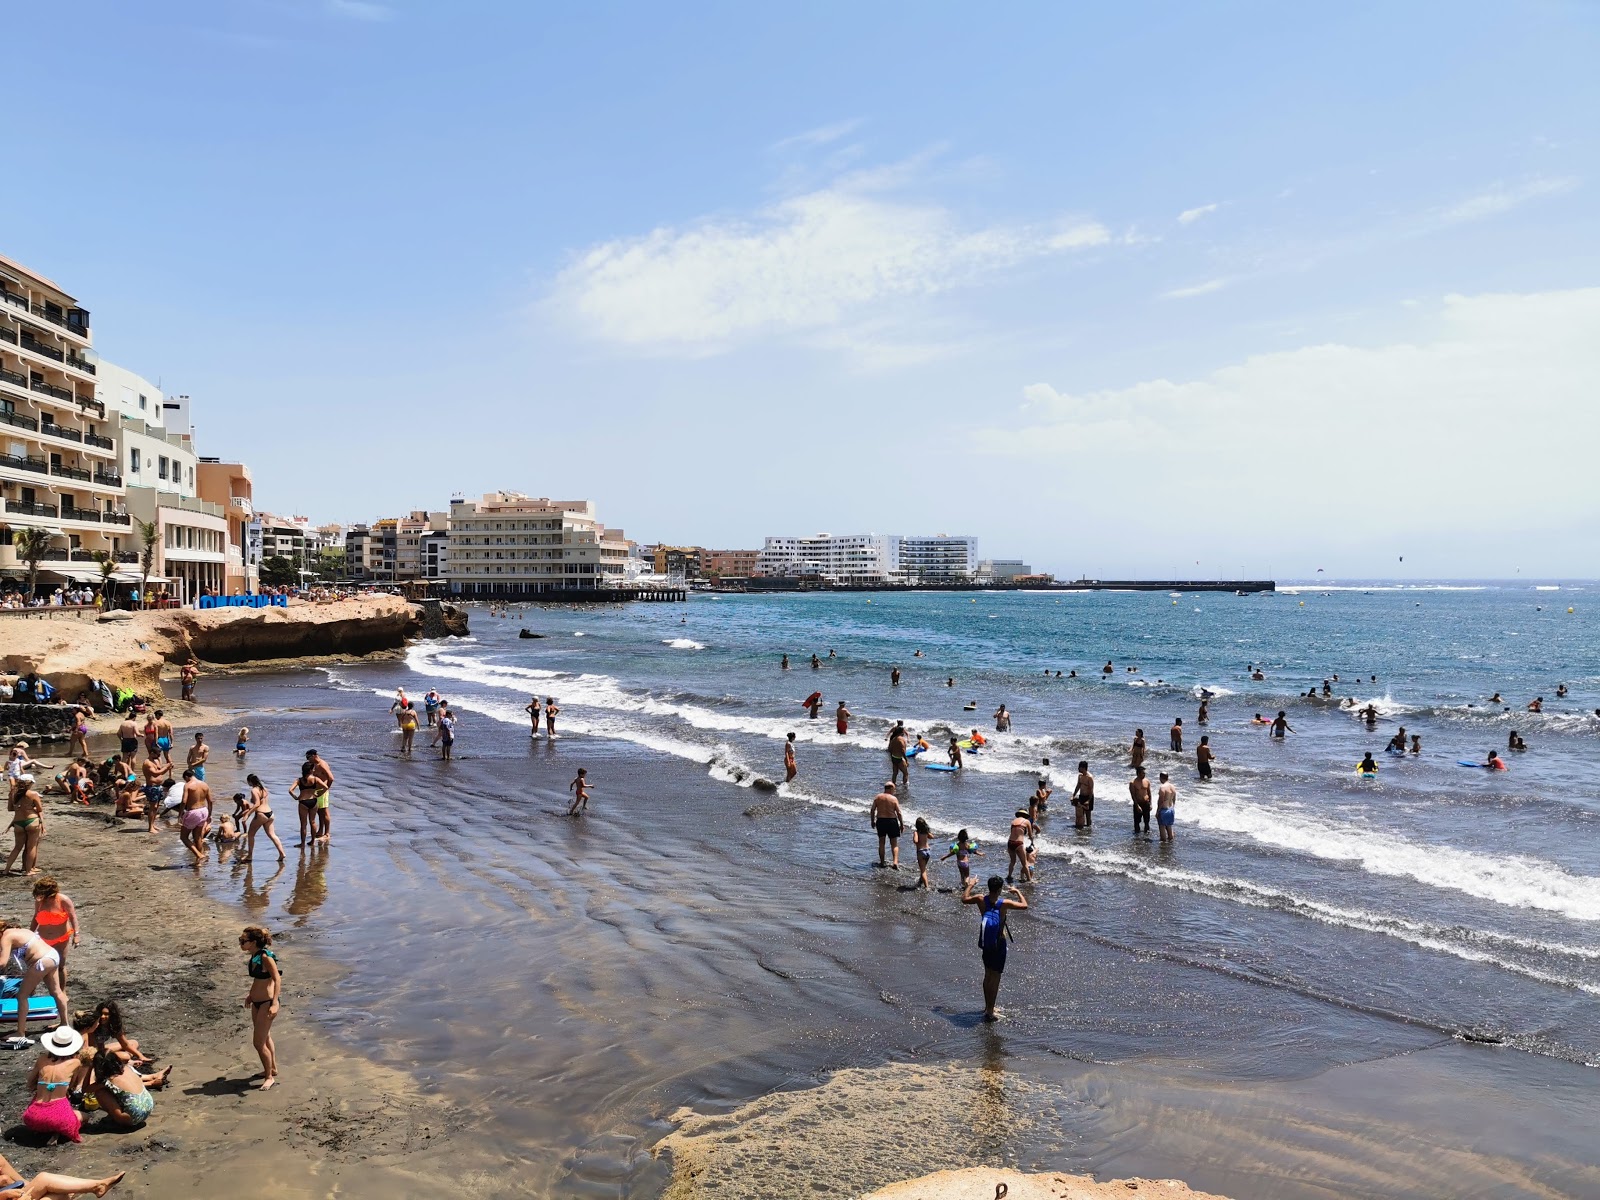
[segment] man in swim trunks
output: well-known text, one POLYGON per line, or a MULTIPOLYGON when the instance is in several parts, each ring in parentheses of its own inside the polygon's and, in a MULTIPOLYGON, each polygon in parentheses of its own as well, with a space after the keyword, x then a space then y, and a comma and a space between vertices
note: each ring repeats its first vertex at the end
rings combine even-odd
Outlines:
POLYGON ((1144 769, 1141 765, 1136 770, 1135 778, 1128 783, 1133 809, 1134 832, 1137 837, 1141 832, 1148 836, 1151 807, 1151 786, 1144 769))
POLYGON ((1200 778, 1209 781, 1212 777, 1212 766, 1215 756, 1209 744, 1209 735, 1203 735, 1196 752, 1197 770, 1200 778))
POLYGON ((837 734, 844 735, 848 733, 849 721, 854 715, 847 710, 845 702, 839 701, 835 716, 837 734))
POLYGON ((171 775, 171 764, 163 764, 159 757, 147 757, 141 768, 144 793, 144 806, 148 824, 147 832, 154 835, 157 818, 160 814, 166 795, 164 783, 171 775))
POLYGON ((901 672, 897 666, 891 668, 891 674, 890 678, 892 687, 899 687, 901 680, 901 672))
POLYGON ((1271 738, 1282 740, 1288 732, 1295 732, 1287 720, 1285 710, 1279 710, 1277 716, 1271 723, 1269 734, 1271 738))
POLYGON ((985 973, 983 985, 985 1004, 984 1019, 991 1022, 999 1018, 997 1000, 1002 976, 1006 963, 1009 934, 1006 924, 1007 910, 1026 910, 1029 903, 1019 890, 1006 884, 1005 880, 997 875, 989 877, 986 894, 975 894, 977 878, 968 876, 966 889, 961 898, 962 904, 977 904, 985 919, 991 910, 998 910, 998 925, 990 938, 990 922, 985 920, 980 927, 980 947, 985 973), (1009 898, 1002 896, 1006 892, 1012 893, 1009 898))
POLYGON ((209 787, 204 781, 197 778, 192 770, 186 769, 183 774, 182 810, 180 839, 198 861, 204 854, 204 841, 210 819, 211 793, 209 787))
POLYGON ((1091 828, 1095 784, 1094 777, 1090 774, 1088 760, 1082 760, 1078 765, 1078 774, 1071 800, 1074 807, 1074 828, 1091 828))
POLYGON ((902 722, 897 722, 889 734, 887 749, 891 764, 891 781, 903 779, 909 785, 908 735, 902 722))
POLYGON ((1005 705, 1001 704, 994 715, 996 726, 996 731, 1001 733, 1010 732, 1011 717, 1005 705))
POLYGON ((189 748, 187 755, 187 766, 193 773, 195 778, 202 782, 206 781, 205 766, 209 757, 209 747, 204 741, 203 732, 196 732, 194 745, 189 748))
POLYGON ((137 725, 131 715, 126 715, 118 728, 118 736, 120 740, 120 755, 122 760, 131 766, 134 761, 137 753, 139 742, 139 733, 137 725))
POLYGON ((197 671, 193 663, 184 663, 180 673, 181 695, 181 700, 193 702, 195 698, 195 684, 197 677, 197 671))
POLYGON ((1159 830, 1159 837, 1162 842, 1170 842, 1174 840, 1176 789, 1167 772, 1161 772, 1157 801, 1157 819, 1159 830))
POLYGON ((875 796, 869 809, 869 818, 878 836, 879 867, 889 866, 895 870, 899 870, 898 853, 898 841, 903 829, 903 818, 894 782, 885 782, 882 792, 875 796), (886 862, 886 849, 892 852, 892 862, 886 862))
POLYGON ((1176 719, 1170 731, 1170 747, 1172 751, 1181 753, 1183 749, 1182 739, 1183 735, 1182 721, 1181 717, 1176 719))
POLYGON ((327 763, 313 748, 306 752, 305 762, 312 765, 311 773, 322 785, 323 789, 317 799, 316 806, 317 833, 314 840, 327 842, 331 840, 331 791, 334 781, 334 775, 327 763))
POLYGON ((170 765, 171 761, 170 753, 173 743, 173 728, 170 722, 165 717, 163 711, 157 710, 155 714, 156 746, 164 760, 170 765))

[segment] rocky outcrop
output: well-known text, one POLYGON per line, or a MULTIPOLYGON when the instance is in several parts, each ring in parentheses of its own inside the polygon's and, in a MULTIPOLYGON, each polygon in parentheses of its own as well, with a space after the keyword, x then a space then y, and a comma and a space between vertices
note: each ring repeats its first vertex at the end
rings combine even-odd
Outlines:
POLYGON ((425 599, 417 603, 421 617, 421 636, 425 638, 462 637, 468 636, 468 618, 464 611, 452 605, 445 604, 437 599, 425 599))
POLYGON ((64 616, 53 619, 0 618, 0 672, 13 675, 36 671, 66 696, 75 697, 96 678, 146 695, 159 694, 162 665, 193 661, 227 664, 322 655, 357 656, 381 650, 398 649, 423 630, 419 609, 400 597, 382 595, 335 602, 291 605, 286 608, 222 608, 202 611, 174 610, 105 614, 96 620, 64 616))
POLYGON ((76 707, 52 704, 48 705, 0 703, 0 739, 9 744, 20 738, 35 744, 42 742, 66 742, 70 740, 76 707))

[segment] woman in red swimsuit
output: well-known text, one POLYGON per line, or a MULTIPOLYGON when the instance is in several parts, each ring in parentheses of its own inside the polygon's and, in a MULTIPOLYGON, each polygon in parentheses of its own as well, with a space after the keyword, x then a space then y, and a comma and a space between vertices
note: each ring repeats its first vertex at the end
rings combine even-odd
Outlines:
POLYGON ((67 967, 68 947, 79 945, 79 931, 76 910, 71 898, 60 892, 57 880, 47 876, 37 881, 32 890, 36 909, 31 926, 45 943, 55 950, 60 960, 59 975, 64 987, 67 981, 67 967))

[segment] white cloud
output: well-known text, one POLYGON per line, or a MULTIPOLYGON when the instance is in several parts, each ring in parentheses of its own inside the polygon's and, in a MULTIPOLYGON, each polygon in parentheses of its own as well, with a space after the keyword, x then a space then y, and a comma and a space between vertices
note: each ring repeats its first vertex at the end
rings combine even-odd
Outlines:
POLYGON ((1182 211, 1178 217, 1179 224, 1188 225, 1218 210, 1220 204, 1212 203, 1182 211))
POLYGON ((740 341, 762 335, 827 332, 843 343, 849 330, 869 320, 881 323, 896 304, 908 304, 982 281, 1026 262, 1110 243, 1110 231, 1095 221, 1070 217, 1047 225, 995 225, 965 229, 946 208, 887 199, 882 190, 904 179, 900 172, 872 171, 817 191, 789 198, 742 219, 710 219, 686 228, 659 228, 643 236, 613 240, 591 248, 557 276, 552 302, 595 336, 639 350, 698 354, 717 353, 740 341))
POLYGON ((857 129, 863 123, 861 118, 852 118, 810 129, 782 139, 772 145, 771 150, 778 152, 795 147, 811 147, 825 145, 842 139, 857 129))
POLYGON ((325 0, 326 10, 333 15, 362 21, 375 22, 388 21, 393 15, 393 10, 384 4, 376 3, 371 0, 325 0))
POLYGON ((1209 294, 1219 291, 1228 286, 1234 281, 1232 277, 1218 277, 1196 284, 1171 289, 1162 293, 1163 298, 1172 299, 1184 299, 1209 294))
POLYGON ((1435 214, 1439 224, 1457 224, 1481 220, 1502 214, 1532 200, 1567 192, 1577 185, 1572 178, 1538 178, 1516 186, 1497 185, 1445 208, 1435 214))
MULTIPOLYGON (((1426 339, 1370 347, 1329 343, 1251 357, 1189 380, 1152 379, 1119 388, 1073 393, 1039 382, 1025 387, 1015 422, 977 432, 976 445, 989 453, 1049 461, 1068 470, 1092 520, 1095 497, 1114 497, 1118 519, 1153 529, 1176 519, 1211 532, 1237 529, 1240 543, 1259 542, 1270 532, 1356 539, 1418 538, 1430 531, 1480 531, 1486 538, 1600 521, 1600 493, 1586 462, 1569 450, 1600 445, 1600 337, 1600 287, 1547 293, 1450 296, 1434 306, 1426 339)), ((1490 576, 1511 563, 1485 541, 1482 572, 1490 576)))

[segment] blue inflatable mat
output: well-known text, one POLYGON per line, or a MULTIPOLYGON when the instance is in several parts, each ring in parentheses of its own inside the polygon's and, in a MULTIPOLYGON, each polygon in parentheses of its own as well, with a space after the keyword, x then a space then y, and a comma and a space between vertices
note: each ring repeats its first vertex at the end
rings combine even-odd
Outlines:
MULTIPOLYGON (((17 996, 20 989, 21 978, 9 977, 0 980, 0 1024, 16 1021, 18 1014, 18 1003, 17 996)), ((27 1017, 28 1022, 46 1022, 54 1024, 61 1022, 54 997, 48 994, 36 993, 29 997, 27 1017)))

